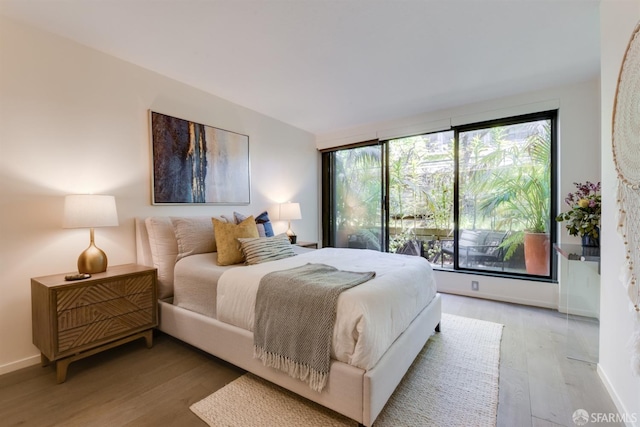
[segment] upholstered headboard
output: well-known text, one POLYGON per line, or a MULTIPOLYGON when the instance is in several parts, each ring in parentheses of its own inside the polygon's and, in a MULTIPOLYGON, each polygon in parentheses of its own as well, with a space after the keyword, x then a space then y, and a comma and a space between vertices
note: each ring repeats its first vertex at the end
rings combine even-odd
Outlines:
MULTIPOLYGON (((156 267, 158 274, 158 298, 163 299, 173 297, 173 291, 174 269, 178 254, 178 246, 176 237, 170 217, 150 217, 146 218, 136 218, 136 229, 137 263, 144 265, 156 267)), ((210 216, 207 220, 211 221, 210 216)))
POLYGON ((135 218, 136 249, 137 261, 138 264, 148 266, 153 266, 151 250, 149 243, 149 238, 145 223, 144 222, 144 218, 135 218))
MULTIPOLYGON (((200 216, 186 217, 154 216, 143 218, 136 218, 135 223, 137 255, 137 264, 156 267, 158 274, 158 293, 160 300, 173 297, 174 274, 176 262, 185 257, 192 255, 217 251, 216 242, 212 220, 214 218, 222 222, 233 222, 237 224, 247 217, 234 211, 233 217, 217 216, 200 216)), ((264 212, 255 218, 258 235, 266 237, 274 235, 267 213, 264 212)))

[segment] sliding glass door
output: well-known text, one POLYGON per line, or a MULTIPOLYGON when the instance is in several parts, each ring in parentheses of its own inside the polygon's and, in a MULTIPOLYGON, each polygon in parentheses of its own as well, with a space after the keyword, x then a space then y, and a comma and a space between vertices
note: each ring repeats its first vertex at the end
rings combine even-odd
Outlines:
POLYGON ((389 153, 389 252, 410 250, 416 245, 421 246, 423 255, 435 264, 443 266, 445 261, 442 257, 440 249, 443 241, 452 239, 453 233, 454 131, 446 131, 391 140, 387 141, 389 153))
POLYGON ((384 157, 383 146, 376 141, 370 144, 323 153, 323 169, 332 171, 331 179, 325 179, 323 184, 324 210, 323 214, 324 234, 324 245, 335 247, 386 250, 386 224, 383 207, 384 188, 383 183, 383 161, 384 157))
POLYGON ((501 275, 531 276, 548 280, 554 277, 551 245, 555 238, 555 228, 551 226, 555 211, 554 200, 554 172, 553 164, 556 128, 556 111, 540 113, 455 127, 451 130, 341 148, 323 153, 323 242, 325 246, 371 249, 424 256, 435 268, 479 271, 501 275))

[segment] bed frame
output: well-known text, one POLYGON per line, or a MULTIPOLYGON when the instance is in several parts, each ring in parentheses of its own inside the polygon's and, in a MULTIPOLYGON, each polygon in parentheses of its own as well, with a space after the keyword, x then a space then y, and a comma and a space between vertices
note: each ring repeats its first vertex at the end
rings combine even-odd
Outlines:
MULTIPOLYGON (((348 417, 365 426, 371 426, 415 358, 434 331, 439 331, 441 315, 441 297, 437 293, 432 301, 397 339, 373 368, 367 371, 332 359, 328 383, 321 393, 312 390, 307 384, 273 368, 265 367, 260 360, 253 358, 253 334, 249 331, 219 321, 213 318, 175 306, 169 300, 159 300, 159 330, 278 385, 348 417)), ((136 219, 136 235, 138 264, 154 266, 151 256, 151 249, 144 219, 136 219)))

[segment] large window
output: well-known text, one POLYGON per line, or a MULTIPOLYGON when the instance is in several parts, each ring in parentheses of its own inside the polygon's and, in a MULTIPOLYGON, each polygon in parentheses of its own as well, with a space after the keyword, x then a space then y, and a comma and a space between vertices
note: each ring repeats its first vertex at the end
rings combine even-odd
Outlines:
POLYGON ((542 277, 551 277, 551 248, 552 130, 555 130, 554 115, 545 115, 470 126, 457 130, 457 173, 458 181, 456 203, 458 223, 456 231, 454 266, 475 269, 508 271, 542 277))
POLYGON ((554 278, 551 245, 555 238, 552 223, 554 215, 554 159, 556 124, 556 111, 548 112, 456 127, 450 131, 433 133, 373 143, 367 146, 346 148, 323 153, 324 177, 324 244, 328 246, 357 247, 404 252, 408 249, 427 258, 437 269, 482 271, 490 274, 528 276, 545 279, 554 278))

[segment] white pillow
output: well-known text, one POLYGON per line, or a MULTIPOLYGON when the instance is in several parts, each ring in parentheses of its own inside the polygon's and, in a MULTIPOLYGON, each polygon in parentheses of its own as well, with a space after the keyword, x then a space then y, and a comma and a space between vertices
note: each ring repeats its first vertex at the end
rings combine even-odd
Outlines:
MULTIPOLYGON (((217 251, 213 224, 211 216, 197 216, 193 217, 170 217, 172 222, 178 247, 178 250, 176 262, 185 257, 190 255, 213 252, 217 251)), ((215 217, 221 221, 226 222, 223 218, 215 217)))
POLYGON ((246 264, 251 265, 287 258, 296 255, 293 250, 292 246, 287 235, 283 233, 272 237, 256 238, 237 238, 241 246, 241 250, 244 256, 246 264))

